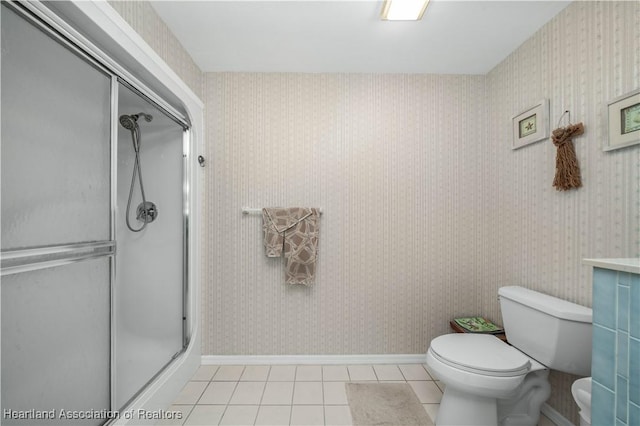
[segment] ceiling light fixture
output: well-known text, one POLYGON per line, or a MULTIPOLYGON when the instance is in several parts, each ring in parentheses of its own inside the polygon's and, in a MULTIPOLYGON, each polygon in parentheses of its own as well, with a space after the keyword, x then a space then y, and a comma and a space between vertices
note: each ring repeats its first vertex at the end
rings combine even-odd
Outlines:
POLYGON ((381 19, 386 20, 420 20, 422 17, 430 0, 385 0, 383 6, 381 14, 381 19))

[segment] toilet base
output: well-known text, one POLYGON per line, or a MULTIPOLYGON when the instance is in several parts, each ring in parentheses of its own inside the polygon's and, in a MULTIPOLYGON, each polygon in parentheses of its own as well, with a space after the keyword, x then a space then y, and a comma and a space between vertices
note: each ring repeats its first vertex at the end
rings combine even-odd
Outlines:
POLYGON ((497 402, 496 398, 489 398, 458 391, 448 386, 443 395, 437 417, 435 422, 437 426, 447 426, 452 425, 465 426, 471 425, 482 426, 495 426, 498 424, 497 411, 497 402), (459 403, 464 400, 464 404, 459 403))
POLYGON ((538 423, 541 406, 548 398, 550 394, 550 385, 548 380, 549 370, 531 371, 509 398, 486 397, 469 391, 470 389, 458 390, 457 386, 447 384, 446 380, 442 380, 447 386, 444 392, 436 420, 436 426, 459 425, 498 426, 534 426, 538 423))

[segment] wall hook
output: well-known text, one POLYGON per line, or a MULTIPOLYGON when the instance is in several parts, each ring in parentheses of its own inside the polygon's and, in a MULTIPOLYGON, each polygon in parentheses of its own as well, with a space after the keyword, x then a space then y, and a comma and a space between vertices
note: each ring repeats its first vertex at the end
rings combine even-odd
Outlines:
POLYGON ((197 159, 199 164, 201 167, 205 167, 205 158, 201 155, 199 155, 197 159))
POLYGON ((565 115, 568 115, 568 124, 571 125, 571 118, 570 111, 566 109, 560 117, 557 124, 556 128, 560 127, 560 124, 565 115))

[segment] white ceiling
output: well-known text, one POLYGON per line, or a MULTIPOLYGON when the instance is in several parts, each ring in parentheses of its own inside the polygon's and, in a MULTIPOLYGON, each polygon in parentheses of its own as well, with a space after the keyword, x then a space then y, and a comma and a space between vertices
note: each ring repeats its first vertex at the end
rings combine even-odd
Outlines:
POLYGON ((207 1, 151 1, 153 6, 200 68, 206 72, 313 72, 483 74, 487 73, 571 2, 565 1, 468 1, 431 0, 422 20, 417 22, 399 21, 380 21, 379 16, 383 1, 367 0, 324 0, 254 1, 240 0, 228 1, 211 0, 207 1))

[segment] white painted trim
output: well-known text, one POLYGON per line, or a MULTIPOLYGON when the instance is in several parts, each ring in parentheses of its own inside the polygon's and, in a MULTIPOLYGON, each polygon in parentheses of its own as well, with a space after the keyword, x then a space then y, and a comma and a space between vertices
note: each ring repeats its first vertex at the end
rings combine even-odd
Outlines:
POLYGON ((201 358, 201 365, 311 365, 339 365, 362 364, 405 364, 426 363, 426 354, 395 354, 369 355, 365 354, 363 355, 203 355, 201 358))
POLYGON ((548 404, 544 403, 541 408, 541 413, 543 414, 552 421, 554 425, 559 426, 574 426, 572 422, 571 422, 560 413, 548 404))
POLYGON ((130 53, 141 62, 145 62, 145 68, 159 78, 166 87, 183 101, 188 100, 200 108, 204 108, 204 103, 178 75, 147 43, 126 21, 123 17, 110 6, 106 0, 87 2, 81 0, 74 3, 85 13, 91 13, 102 18, 101 28, 107 31, 112 38, 122 46, 127 48, 130 53))

